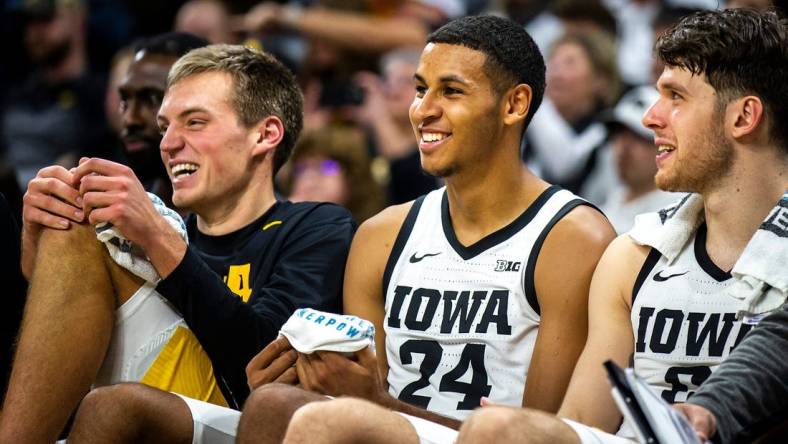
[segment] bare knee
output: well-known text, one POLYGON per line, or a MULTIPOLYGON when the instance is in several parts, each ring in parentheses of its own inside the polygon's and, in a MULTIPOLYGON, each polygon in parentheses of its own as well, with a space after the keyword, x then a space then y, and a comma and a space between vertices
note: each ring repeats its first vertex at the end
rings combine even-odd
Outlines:
POLYGON ((155 437, 162 442, 191 442, 192 422, 191 415, 186 404, 175 395, 137 383, 123 383, 94 389, 86 396, 79 407, 69 442, 89 442, 93 443, 106 442, 132 442, 147 441, 149 437, 155 437))
POLYGON ((327 400, 324 396, 285 384, 272 383, 263 386, 255 390, 246 401, 238 428, 238 442, 242 443, 251 442, 281 442, 291 418, 297 409, 311 402, 327 400))
POLYGON ((536 410, 497 406, 481 408, 474 413, 463 423, 457 443, 486 442, 484 443, 517 442, 530 444, 565 443, 576 443, 576 437, 573 431, 563 421, 551 414, 536 410))

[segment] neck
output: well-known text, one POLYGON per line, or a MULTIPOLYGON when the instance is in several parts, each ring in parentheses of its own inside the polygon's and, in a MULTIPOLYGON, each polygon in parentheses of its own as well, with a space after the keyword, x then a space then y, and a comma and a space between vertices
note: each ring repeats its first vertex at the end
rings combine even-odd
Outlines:
POLYGON ((195 209, 197 216, 197 226, 200 232, 214 236, 226 234, 239 230, 262 216, 276 201, 271 177, 269 173, 260 177, 253 177, 246 188, 237 193, 222 197, 220 201, 209 209, 195 209))
POLYGON ((469 245, 506 226, 519 216, 549 185, 531 173, 522 163, 519 157, 519 144, 515 142, 514 146, 500 146, 497 153, 490 153, 489 162, 478 162, 477 167, 471 167, 446 179, 449 208, 453 227, 459 241, 465 245, 469 245))
POLYGON ((702 192, 705 216, 708 231, 707 248, 710 256, 719 267, 727 270, 731 269, 758 228, 781 197, 788 188, 788 161, 773 150, 758 150, 765 153, 736 159, 736 167, 731 173, 721 180, 721 184, 712 191, 702 192))
POLYGON ((630 202, 643 196, 657 189, 653 181, 651 181, 647 184, 638 185, 632 186, 627 186, 624 196, 625 202, 630 202))

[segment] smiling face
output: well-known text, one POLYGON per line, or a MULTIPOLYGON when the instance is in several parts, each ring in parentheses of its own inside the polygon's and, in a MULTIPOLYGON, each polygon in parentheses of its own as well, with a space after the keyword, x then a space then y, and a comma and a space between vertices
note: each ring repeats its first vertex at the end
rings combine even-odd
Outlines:
POLYGON ((483 69, 486 57, 482 52, 456 45, 430 43, 424 49, 415 75, 416 95, 410 108, 410 119, 418 142, 422 167, 427 173, 439 177, 448 177, 467 168, 481 165, 496 146, 503 128, 501 117, 500 97, 493 89, 490 81, 483 69))
POLYGON ((229 73, 209 72, 189 76, 172 85, 167 92, 158 115, 158 122, 163 134, 161 145, 161 155, 173 185, 173 203, 180 208, 190 209, 203 216, 238 200, 251 187, 251 179, 258 160, 252 153, 252 148, 260 136, 256 129, 243 127, 231 103, 233 81, 229 73))
POLYGON ((656 158, 658 170, 655 178, 658 188, 669 191, 704 192, 726 177, 734 160, 733 145, 724 132, 724 122, 725 112, 721 109, 715 90, 706 80, 704 75, 694 75, 682 68, 666 67, 657 82, 660 98, 647 112, 643 118, 643 124, 655 132, 655 144, 658 150, 656 158))

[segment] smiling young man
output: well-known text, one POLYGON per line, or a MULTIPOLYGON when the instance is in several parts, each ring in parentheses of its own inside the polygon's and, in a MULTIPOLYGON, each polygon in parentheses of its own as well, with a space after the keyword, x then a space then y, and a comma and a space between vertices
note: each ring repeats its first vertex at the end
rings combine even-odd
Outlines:
MULTIPOLYGON (((602 214, 569 192, 550 185, 533 175, 519 160, 521 136, 543 97, 545 68, 540 52, 523 28, 508 19, 484 16, 461 18, 446 25, 431 35, 414 76, 416 95, 409 112, 425 172, 445 179, 446 187, 404 205, 391 207, 363 224, 355 238, 347 267, 344 294, 345 312, 373 321, 376 327, 377 359, 367 348, 358 353, 356 362, 334 353, 301 354, 297 360, 287 349, 267 367, 249 370, 251 382, 258 380, 256 372, 272 374, 295 361, 299 386, 330 395, 356 395, 380 405, 358 402, 330 417, 343 418, 346 426, 333 427, 328 415, 310 415, 314 426, 326 425, 324 430, 307 436, 309 440, 334 439, 352 442, 405 442, 419 434, 451 431, 421 418, 456 428, 485 397, 512 406, 526 405, 550 411, 557 410, 586 335, 587 297, 591 273, 614 232, 602 214), (379 406, 407 414, 403 417, 379 406)), ((268 385, 252 393, 239 426, 239 441, 280 441, 292 411, 303 402, 323 397, 285 385, 268 385)))
MULTIPOLYGON (((788 27, 776 13, 734 10, 700 12, 687 17, 657 40, 655 53, 667 65, 657 83, 660 97, 643 118, 643 124, 655 132, 657 172, 656 183, 663 190, 691 192, 678 205, 639 218, 634 229, 611 244, 598 265, 591 288, 589 337, 558 415, 564 420, 536 411, 494 407, 482 409, 465 423, 458 442, 598 443, 631 443, 636 435, 626 422, 619 430, 622 418, 613 400, 602 363, 609 358, 624 367, 633 359, 635 372, 669 403, 685 402, 712 373, 762 316, 743 322, 738 314, 750 309, 738 292, 747 286, 741 277, 757 257, 761 264, 775 262, 777 267, 766 273, 765 280, 785 278, 780 257, 785 252, 785 192, 788 187, 788 133, 786 129, 788 90, 784 80, 788 73, 788 27), (765 232, 774 237, 767 248, 751 247, 765 232)), ((770 291, 776 284, 749 290, 755 297, 770 291)))
MULTIPOLYGON (((1 442, 51 442, 56 438, 71 411, 97 377, 111 340, 132 336, 151 319, 146 309, 151 303, 172 304, 198 341, 180 341, 170 348, 172 328, 154 335, 138 349, 120 350, 151 365, 159 376, 170 377, 172 385, 151 385, 175 391, 179 384, 191 382, 218 384, 224 401, 237 408, 248 395, 244 366, 264 346, 275 337, 281 325, 299 306, 338 311, 344 264, 355 224, 347 211, 333 205, 276 201, 271 178, 288 158, 302 126, 302 97, 292 74, 270 55, 240 46, 216 45, 190 51, 173 66, 158 118, 162 132, 161 155, 173 182, 173 203, 194 213, 187 222, 188 246, 157 210, 130 168, 101 159, 84 159, 74 172, 52 166, 26 195, 27 254, 33 267, 30 296, 0 425, 1 442), (108 221, 118 233, 143 249, 162 280, 155 288, 113 263, 90 225, 108 221), (177 372, 202 346, 213 365, 213 373, 177 372), (135 328, 114 321, 117 314, 130 311, 144 314, 135 328), (64 217, 73 221, 69 230, 57 230, 64 217), (156 368, 160 359, 172 363, 170 367, 156 368)), ((78 415, 72 440, 102 438, 95 430, 113 419, 125 425, 142 418, 135 408, 146 411, 163 428, 146 435, 110 434, 109 441, 166 439, 168 431, 188 439, 202 432, 199 403, 141 385, 122 384, 92 391, 81 406, 97 415, 78 415), (129 401, 145 397, 146 403, 129 401)))

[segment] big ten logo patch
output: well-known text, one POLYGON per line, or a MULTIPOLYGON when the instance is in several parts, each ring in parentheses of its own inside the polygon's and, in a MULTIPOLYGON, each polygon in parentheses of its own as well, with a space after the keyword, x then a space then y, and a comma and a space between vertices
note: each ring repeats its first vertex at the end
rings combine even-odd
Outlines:
POLYGON ((238 265, 230 265, 227 276, 224 277, 224 282, 232 292, 241 297, 244 302, 248 302, 252 292, 249 276, 250 274, 250 263, 238 265))
POLYGON ((772 211, 763 223, 760 228, 761 229, 769 231, 780 237, 788 237, 788 199, 782 199, 778 204, 778 206, 774 209, 772 211))
POLYGON ((494 271, 499 272, 509 272, 507 271, 519 272, 521 267, 521 262, 501 260, 497 260, 496 265, 494 271))

